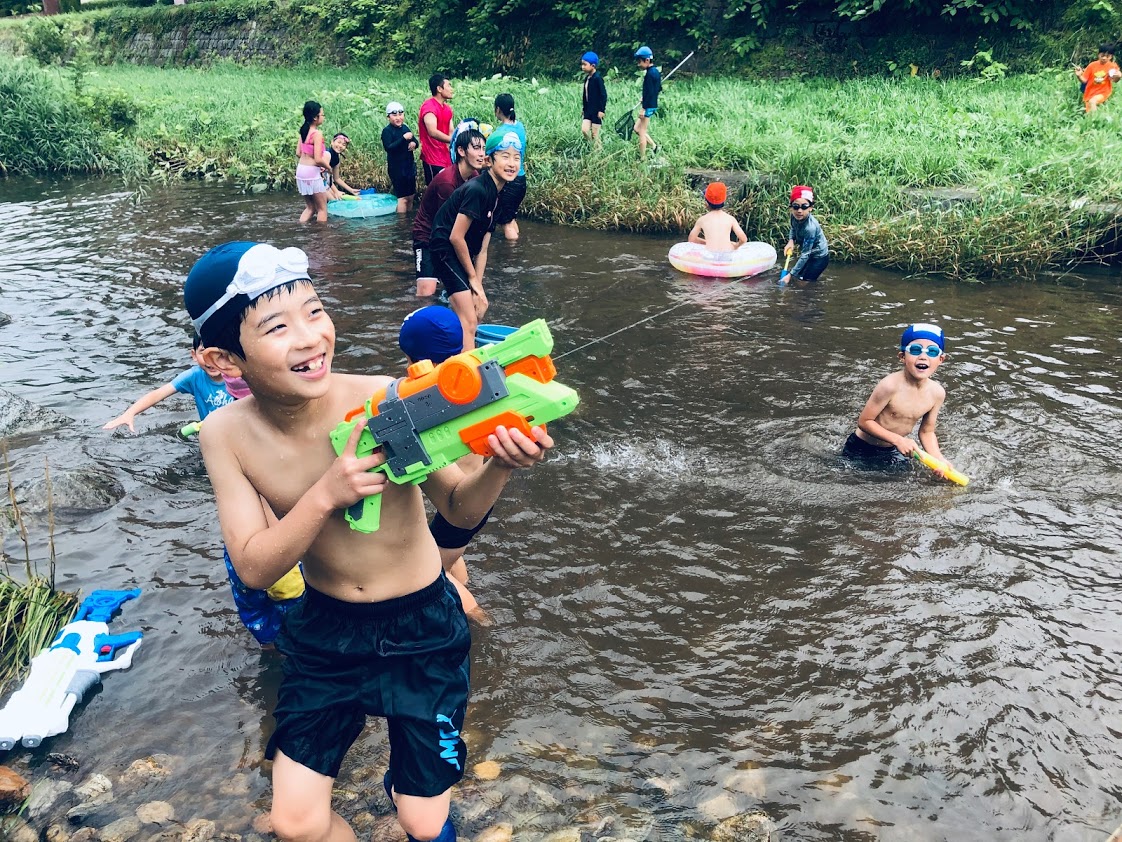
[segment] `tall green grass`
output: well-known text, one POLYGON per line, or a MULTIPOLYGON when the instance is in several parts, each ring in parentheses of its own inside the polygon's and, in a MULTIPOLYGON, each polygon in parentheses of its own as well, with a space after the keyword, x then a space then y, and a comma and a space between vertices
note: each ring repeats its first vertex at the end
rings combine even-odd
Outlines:
MULTIPOLYGON (((491 120, 494 95, 510 90, 529 135, 527 214, 545 220, 604 229, 684 232, 703 209, 697 192, 686 187, 686 168, 746 170, 754 175, 753 186, 731 206, 755 238, 775 241, 785 237, 787 187, 797 183, 813 184, 820 198, 816 212, 841 256, 921 269, 978 274, 1030 269, 1082 256, 1111 223, 1074 207, 1087 202, 1122 202, 1122 93, 1092 117, 1083 115, 1074 78, 1067 70, 988 81, 918 77, 840 81, 813 79, 764 82, 701 79, 668 81, 652 131, 663 150, 647 164, 640 164, 634 145, 613 136, 611 124, 639 98, 638 76, 609 79, 610 101, 601 151, 590 150, 579 134, 580 84, 576 76, 565 82, 508 79, 456 80, 455 112, 491 120), (956 186, 981 189, 987 201, 952 211, 924 210, 911 190, 956 186), (931 229, 933 242, 945 239, 959 259, 947 261, 942 245, 926 258, 923 237, 895 235, 915 227, 931 229), (1010 251, 1009 236, 1025 244, 1022 258, 1010 251)), ((166 175, 227 177, 239 184, 289 189, 293 181, 295 140, 304 99, 317 99, 326 110, 325 134, 344 130, 354 141, 343 172, 351 183, 387 186, 380 137, 386 101, 401 100, 414 129, 418 107, 428 95, 425 79, 415 74, 348 69, 258 69, 221 65, 205 70, 115 66, 94 71, 87 86, 128 90, 141 106, 136 139, 166 175)))

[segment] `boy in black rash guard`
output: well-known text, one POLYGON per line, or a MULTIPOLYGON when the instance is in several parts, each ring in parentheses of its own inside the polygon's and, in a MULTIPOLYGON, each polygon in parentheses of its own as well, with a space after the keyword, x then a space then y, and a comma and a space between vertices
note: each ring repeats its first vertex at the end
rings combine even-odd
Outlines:
POLYGON ((587 75, 583 85, 582 106, 582 134, 595 144, 599 145, 599 133, 606 108, 608 99, 604 81, 598 70, 599 58, 595 52, 589 51, 582 56, 581 69, 587 75))
POLYGON ((487 253, 500 193, 504 187, 517 177, 521 162, 522 143, 517 134, 496 129, 488 139, 485 150, 491 166, 477 177, 458 187, 441 207, 434 218, 429 244, 433 268, 448 294, 450 305, 460 319, 464 334, 463 351, 474 350, 476 327, 489 306, 482 283, 487 259, 487 253))
POLYGON ((381 138, 387 154, 388 173, 391 181, 393 193, 398 200, 396 209, 398 213, 407 213, 412 207, 413 197, 416 191, 416 167, 413 153, 418 145, 416 138, 404 122, 404 108, 399 102, 390 102, 386 108, 388 124, 383 128, 381 138))
POLYGON ((653 52, 649 46, 642 46, 636 52, 634 56, 640 69, 645 71, 639 115, 634 126, 634 131, 638 135, 640 156, 644 158, 649 144, 653 152, 657 149, 657 145, 650 136, 649 131, 650 118, 657 112, 659 95, 662 87, 660 71, 654 65, 653 52))

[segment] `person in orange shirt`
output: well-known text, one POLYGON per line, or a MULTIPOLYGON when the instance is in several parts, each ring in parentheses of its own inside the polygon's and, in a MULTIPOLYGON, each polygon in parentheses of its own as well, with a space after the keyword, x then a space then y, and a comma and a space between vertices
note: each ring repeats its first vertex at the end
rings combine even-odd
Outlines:
POLYGON ((1091 63, 1085 68, 1076 68, 1076 76, 1084 83, 1083 98, 1086 113, 1091 113, 1111 96, 1113 84, 1122 78, 1122 71, 1114 60, 1114 45, 1108 43, 1100 44, 1097 60, 1091 63))

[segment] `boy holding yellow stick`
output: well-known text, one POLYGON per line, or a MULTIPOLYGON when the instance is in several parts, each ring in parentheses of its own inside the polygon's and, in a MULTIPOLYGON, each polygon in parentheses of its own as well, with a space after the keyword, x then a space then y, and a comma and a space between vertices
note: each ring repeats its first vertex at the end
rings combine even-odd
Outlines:
POLYGON ((938 476, 963 484, 966 479, 942 456, 935 430, 938 413, 945 400, 945 389, 931 378, 945 359, 943 330, 935 324, 917 323, 908 326, 903 332, 898 353, 904 368, 886 376, 877 384, 859 416, 856 431, 847 439, 842 456, 863 467, 878 469, 904 467, 914 457, 932 468, 938 476), (919 426, 919 444, 910 437, 918 422, 919 426), (939 462, 929 465, 931 456, 939 462))

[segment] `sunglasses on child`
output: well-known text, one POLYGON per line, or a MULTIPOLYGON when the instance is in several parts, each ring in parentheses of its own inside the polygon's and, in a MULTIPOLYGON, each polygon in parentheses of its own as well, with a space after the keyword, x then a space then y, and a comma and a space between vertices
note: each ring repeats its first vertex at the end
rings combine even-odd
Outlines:
POLYGON ((389 112, 389 113, 392 117, 392 115, 404 114, 404 111, 398 110, 389 112))
POLYGON ((917 343, 910 344, 904 349, 909 356, 917 357, 926 354, 926 356, 933 359, 938 357, 944 352, 936 345, 932 345, 924 346, 917 343))
POLYGON ((810 203, 806 203, 800 204, 795 202, 791 202, 789 206, 791 209, 804 210, 810 209, 812 205, 810 203))

